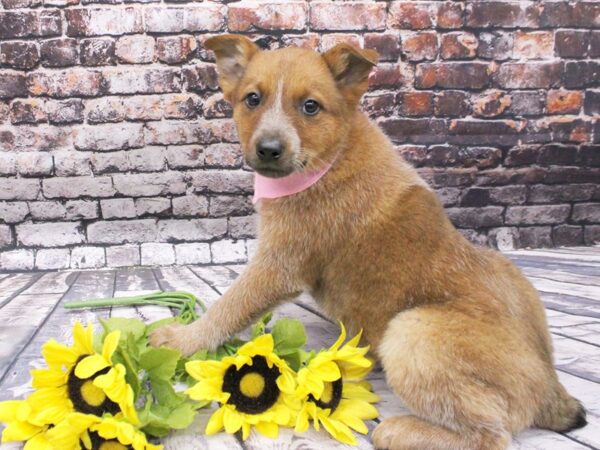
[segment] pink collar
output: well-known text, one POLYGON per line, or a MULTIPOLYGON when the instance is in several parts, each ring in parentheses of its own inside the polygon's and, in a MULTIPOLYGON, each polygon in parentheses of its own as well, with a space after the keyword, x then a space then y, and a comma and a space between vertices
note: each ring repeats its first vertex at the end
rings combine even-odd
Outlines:
POLYGON ((287 196, 295 194, 305 190, 312 186, 326 174, 332 166, 333 162, 317 172, 295 172, 282 178, 274 178, 266 177, 256 173, 254 179, 254 196, 252 202, 255 203, 259 200, 264 199, 273 199, 287 196))

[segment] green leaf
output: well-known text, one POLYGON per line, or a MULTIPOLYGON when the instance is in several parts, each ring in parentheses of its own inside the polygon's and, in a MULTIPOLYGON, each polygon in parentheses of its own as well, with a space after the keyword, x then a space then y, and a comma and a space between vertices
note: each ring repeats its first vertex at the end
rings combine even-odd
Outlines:
POLYGON ((162 327, 163 326, 175 323, 180 323, 179 317, 169 317, 167 318, 158 320, 147 325, 146 331, 147 335, 148 335, 158 328, 162 327))
POLYGON ((191 403, 185 402, 187 403, 183 403, 176 408, 171 411, 167 418, 167 423, 170 428, 177 429, 184 429, 191 425, 194 419, 196 412, 194 407, 191 403))
POLYGON ((302 358, 300 350, 294 350, 296 351, 281 356, 288 364, 292 370, 297 371, 300 369, 302 362, 302 358))
POLYGON ((148 348, 145 352, 140 355, 139 363, 142 368, 145 369, 149 377, 153 381, 157 380, 170 381, 173 376, 174 376, 180 356, 179 352, 175 350, 163 347, 159 348, 148 348))
POLYGON ((156 402, 162 406, 170 408, 176 407, 182 403, 186 400, 186 396, 182 393, 176 392, 171 383, 167 381, 155 381, 151 383, 152 387, 152 392, 155 398, 156 402))
POLYGON ((305 329, 302 323, 296 319, 289 319, 285 318, 277 321, 273 326, 272 333, 275 345, 275 352, 280 355, 285 355, 290 354, 304 346, 306 342, 306 338, 305 329))
POLYGON ((146 330, 146 324, 140 320, 125 318, 116 317, 104 320, 100 319, 106 333, 107 334, 113 331, 117 330, 121 331, 121 340, 127 339, 125 334, 132 333, 136 341, 144 337, 146 330))
POLYGON ((272 317, 272 313, 269 313, 265 315, 252 327, 251 338, 252 340, 265 333, 266 325, 271 321, 272 317))

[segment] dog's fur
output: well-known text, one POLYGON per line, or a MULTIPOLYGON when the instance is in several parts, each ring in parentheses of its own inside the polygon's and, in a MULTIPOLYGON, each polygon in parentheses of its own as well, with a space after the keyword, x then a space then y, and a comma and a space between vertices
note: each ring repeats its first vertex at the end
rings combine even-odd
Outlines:
POLYGON ((435 194, 409 165, 396 155, 385 135, 356 108, 377 58, 376 52, 342 44, 323 54, 296 48, 262 52, 247 38, 229 35, 209 39, 205 45, 215 52, 224 96, 234 106, 234 117, 247 162, 259 171, 276 177, 293 171, 317 169, 334 160, 333 167, 318 183, 300 194, 259 202, 260 224, 258 252, 227 293, 197 322, 185 327, 165 327, 151 335, 152 345, 168 345, 188 354, 200 348, 213 348, 278 304, 308 289, 328 315, 342 321, 354 332, 364 329, 364 337, 383 365, 388 383, 414 414, 386 419, 372 433, 377 448, 396 449, 498 450, 507 448, 512 434, 532 425, 562 432, 585 424, 585 409, 560 385, 553 367, 552 347, 542 304, 534 288, 511 262, 495 251, 474 247, 458 233, 448 220, 435 194), (265 167, 256 157, 256 143, 266 135, 282 140, 285 150, 276 167, 265 167), (317 100, 323 108, 316 116, 304 116, 301 105, 308 98, 317 100), (262 94, 261 105, 251 110, 243 100, 251 90, 262 94))

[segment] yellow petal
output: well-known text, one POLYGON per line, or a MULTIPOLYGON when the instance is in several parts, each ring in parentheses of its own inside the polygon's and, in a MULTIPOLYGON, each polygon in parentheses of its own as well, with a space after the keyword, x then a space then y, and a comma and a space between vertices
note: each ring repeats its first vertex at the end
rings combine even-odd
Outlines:
POLYGON ((274 439, 278 438, 278 432, 279 428, 277 424, 270 422, 259 422, 256 426, 256 430, 263 435, 269 438, 274 439))
POLYGON ((120 330, 115 330, 106 336, 103 344, 102 355, 106 361, 111 361, 112 356, 116 349, 118 345, 120 337, 120 330))
POLYGON ((227 433, 232 434, 236 432, 241 428, 243 421, 241 414, 231 408, 226 408, 224 412, 223 419, 224 428, 227 433))
POLYGON ((206 426, 205 433, 208 435, 212 435, 217 433, 224 427, 223 418, 226 407, 224 406, 216 410, 210 418, 206 426))
POLYGON ((251 428, 250 424, 246 422, 245 421, 242 425, 242 438, 244 441, 247 440, 250 434, 251 428))
POLYGON ((72 349, 64 345, 59 343, 53 339, 51 339, 42 346, 42 355, 49 366, 62 367, 69 369, 75 364, 80 355, 72 349))
POLYGON ((278 387, 282 392, 286 393, 290 393, 290 394, 294 392, 296 387, 296 382, 294 377, 291 371, 283 371, 283 373, 278 377, 276 382, 278 387))
POLYGON ((337 421, 331 419, 327 417, 321 417, 321 421, 324 427, 330 435, 340 442, 350 445, 357 445, 358 443, 356 436, 352 432, 350 428, 343 424, 337 421))
POLYGON ((111 364, 104 357, 98 354, 94 354, 84 358, 79 362, 75 368, 75 374, 78 378, 83 379, 89 378, 96 373, 101 370, 109 366, 111 364))
POLYGON ((24 450, 53 450, 55 449, 47 439, 43 432, 34 436, 28 440, 23 449, 24 450))
POLYGON ((12 422, 17 420, 21 421, 25 421, 30 411, 30 407, 25 401, 21 400, 10 400, 6 401, 0 402, 0 422, 6 422, 4 423, 12 422))
POLYGON ((359 384, 350 382, 344 382, 343 386, 343 390, 342 397, 348 399, 359 399, 371 403, 375 403, 379 401, 380 397, 376 394, 364 387, 359 384))
POLYGON ((340 326, 341 330, 339 338, 336 341, 330 348, 329 350, 331 351, 335 351, 339 348, 346 338, 346 331, 343 323, 341 322, 340 321, 340 326))
POLYGON ((73 347, 78 353, 82 354, 90 354, 94 353, 93 344, 93 327, 91 323, 85 329, 80 322, 76 322, 73 328, 73 333, 74 343, 73 347))
POLYGON ((66 384, 68 379, 68 373, 63 370, 56 368, 51 368, 47 369, 33 369, 29 372, 32 378, 32 386, 37 389, 37 388, 48 387, 58 387, 66 384))

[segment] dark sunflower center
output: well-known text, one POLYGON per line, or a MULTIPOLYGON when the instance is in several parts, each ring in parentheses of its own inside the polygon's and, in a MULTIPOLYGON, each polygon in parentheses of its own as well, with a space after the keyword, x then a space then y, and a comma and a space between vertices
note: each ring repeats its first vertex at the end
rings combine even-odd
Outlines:
POLYGON ((270 369, 264 356, 255 356, 252 360, 252 365, 244 365, 239 370, 233 365, 228 368, 224 376, 222 390, 231 394, 228 403, 234 405, 238 411, 249 414, 259 414, 269 409, 277 401, 280 392, 276 382, 277 379, 280 375, 280 370, 274 365, 270 369))
POLYGON ((342 397, 343 385, 342 379, 341 378, 333 382, 325 382, 325 388, 322 395, 320 399, 315 399, 311 393, 309 396, 309 400, 313 401, 318 406, 323 409, 330 409, 332 412, 336 410, 340 402, 342 397))
POLYGON ((106 368, 85 379, 81 379, 76 376, 74 369, 80 361, 88 355, 82 355, 78 360, 69 374, 67 384, 69 397, 77 411, 87 414, 91 414, 101 416, 104 412, 115 414, 119 412, 119 406, 110 400, 102 390, 92 383, 95 378, 108 372, 111 368, 106 368))
POLYGON ((110 439, 108 440, 103 438, 96 433, 91 431, 90 437, 92 444, 91 450, 133 450, 133 447, 130 445, 126 445, 122 444, 116 439, 110 439))

